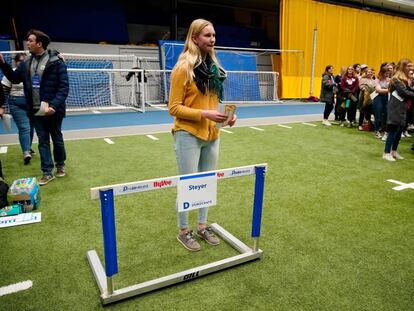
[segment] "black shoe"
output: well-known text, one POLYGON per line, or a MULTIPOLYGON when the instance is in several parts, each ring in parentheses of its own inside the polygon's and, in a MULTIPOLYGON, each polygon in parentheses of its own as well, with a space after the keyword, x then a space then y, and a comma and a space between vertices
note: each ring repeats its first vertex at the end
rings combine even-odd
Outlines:
POLYGON ((24 165, 28 165, 30 162, 32 157, 30 153, 26 153, 24 156, 24 165))
POLYGON ((30 153, 31 155, 35 155, 37 153, 32 149, 30 149, 30 153))

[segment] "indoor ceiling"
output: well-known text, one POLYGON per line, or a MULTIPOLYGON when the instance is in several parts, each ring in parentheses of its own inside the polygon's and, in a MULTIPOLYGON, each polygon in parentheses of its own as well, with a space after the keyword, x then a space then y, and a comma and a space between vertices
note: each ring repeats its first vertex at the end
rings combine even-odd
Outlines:
MULTIPOLYGON (((334 0, 317 0, 315 1, 328 2, 342 4, 354 5, 360 8, 365 9, 384 10, 390 12, 390 11, 398 13, 401 15, 406 15, 414 17, 414 0, 346 0, 342 1, 334 0)), ((237 8, 243 8, 255 10, 259 10, 273 12, 277 12, 279 9, 279 2, 282 0, 212 0, 208 2, 192 0, 178 0, 178 2, 186 3, 200 3, 216 6, 225 6, 237 8)))
POLYGON ((347 2, 352 2, 364 7, 373 7, 373 8, 390 10, 403 14, 410 15, 414 16, 414 1, 412 0, 347 0, 347 2))

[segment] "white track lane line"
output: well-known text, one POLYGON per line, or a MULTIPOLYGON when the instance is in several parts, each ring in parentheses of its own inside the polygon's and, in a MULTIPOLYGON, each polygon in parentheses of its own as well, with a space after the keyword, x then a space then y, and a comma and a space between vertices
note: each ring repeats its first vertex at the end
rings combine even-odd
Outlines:
POLYGON ((317 125, 310 123, 303 122, 302 124, 305 125, 309 126, 316 127, 317 125))
POLYGON ((155 140, 159 140, 160 139, 152 135, 146 135, 147 137, 151 139, 157 141, 155 140))
POLYGON ((220 129, 220 131, 231 134, 232 134, 234 133, 230 131, 225 129, 220 129))
POLYGON ((96 110, 92 110, 92 113, 96 114, 100 114, 103 112, 96 110))
POLYGON ((112 140, 108 138, 104 138, 104 141, 109 144, 115 144, 112 140))
POLYGON ((25 290, 31 288, 33 284, 31 280, 26 280, 28 281, 25 281, 10 285, 2 287, 0 287, 0 296, 3 296, 9 294, 14 293, 25 290))
POLYGON ((8 147, 7 146, 4 146, 0 147, 0 154, 2 154, 5 153, 3 154, 7 153, 8 149, 8 147))
POLYGON ((280 124, 276 124, 280 127, 287 128, 289 129, 292 129, 292 127, 280 124))
POLYGON ((259 131, 263 131, 265 130, 260 128, 254 127, 249 127, 252 129, 259 131))

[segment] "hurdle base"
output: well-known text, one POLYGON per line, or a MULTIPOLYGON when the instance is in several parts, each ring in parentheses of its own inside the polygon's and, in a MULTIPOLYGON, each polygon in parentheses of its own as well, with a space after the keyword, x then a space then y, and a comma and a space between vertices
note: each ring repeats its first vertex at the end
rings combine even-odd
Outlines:
POLYGON ((259 249, 255 251, 235 237, 219 225, 215 223, 210 225, 215 233, 241 254, 207 264, 155 279, 116 290, 109 294, 106 281, 105 270, 95 250, 91 250, 87 252, 87 257, 96 281, 98 285, 101 295, 100 295, 102 304, 108 304, 134 296, 139 295, 165 287, 179 283, 189 281, 199 277, 251 261, 261 258, 263 251, 259 249))

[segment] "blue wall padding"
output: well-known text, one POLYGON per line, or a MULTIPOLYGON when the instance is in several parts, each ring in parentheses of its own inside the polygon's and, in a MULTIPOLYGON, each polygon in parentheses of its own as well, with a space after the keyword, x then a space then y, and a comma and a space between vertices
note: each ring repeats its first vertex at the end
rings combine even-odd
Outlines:
MULTIPOLYGON (((10 45, 9 41, 4 40, 0 40, 0 51, 10 51, 10 45)), ((6 62, 10 64, 12 63, 10 56, 10 54, 3 54, 3 56, 6 62)), ((4 76, 2 71, 0 69, 0 82, 3 77, 4 76)))
MULTIPOLYGON (((224 101, 260 101, 259 79, 257 75, 253 75, 246 79, 241 80, 239 75, 233 74, 226 79, 224 89, 224 101)), ((257 71, 257 56, 253 53, 244 52, 224 51, 221 50, 216 52, 217 57, 222 67, 227 71, 257 71)), ((160 41, 160 60, 165 61, 161 64, 161 68, 165 68, 167 70, 171 70, 177 62, 179 56, 183 49, 183 45, 175 45, 176 43, 183 44, 183 42, 175 41, 160 41)), ((167 93, 169 93, 169 81, 167 81, 167 93)))

